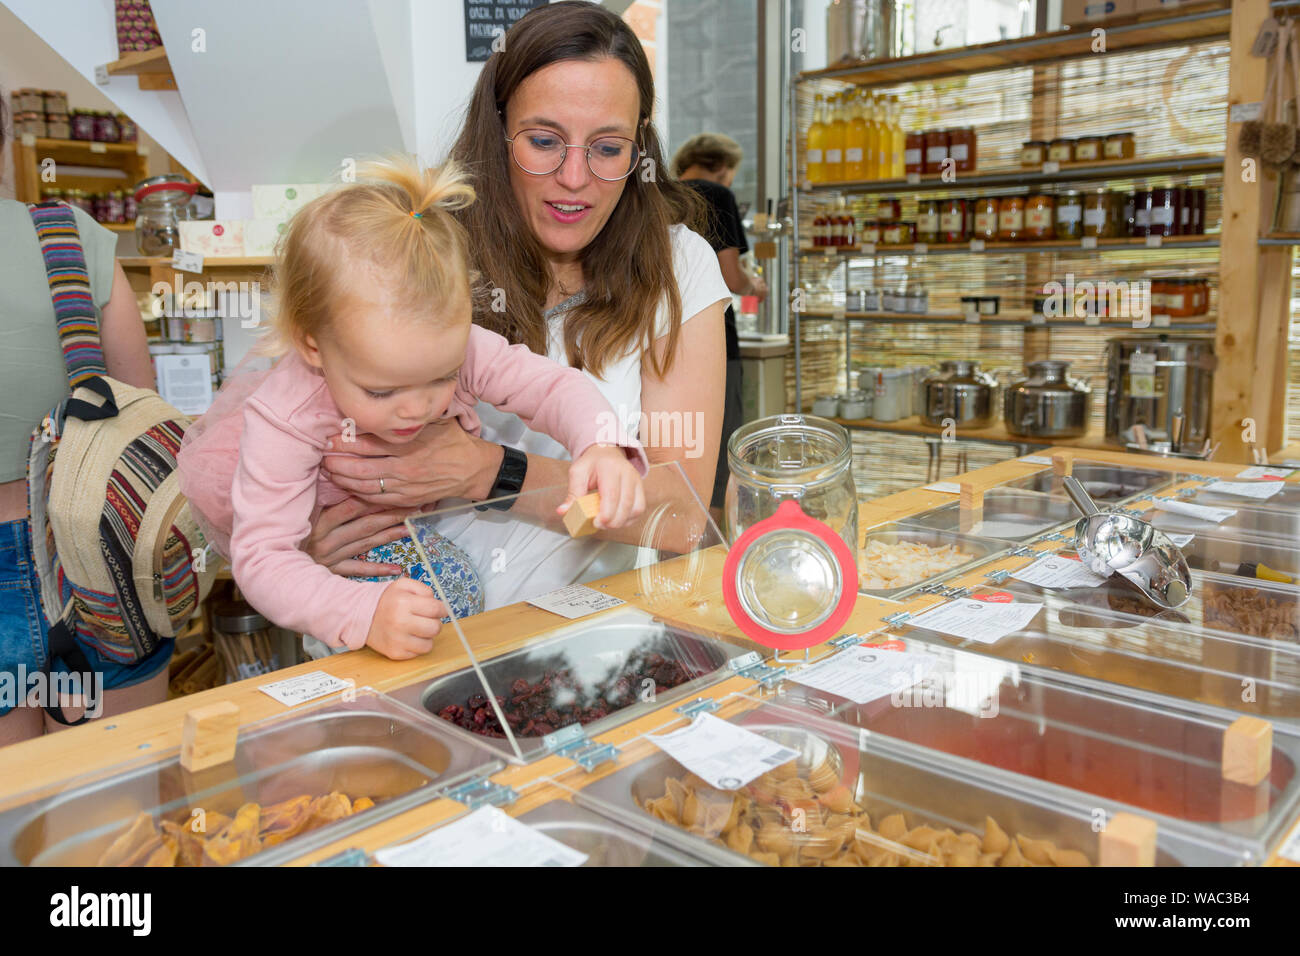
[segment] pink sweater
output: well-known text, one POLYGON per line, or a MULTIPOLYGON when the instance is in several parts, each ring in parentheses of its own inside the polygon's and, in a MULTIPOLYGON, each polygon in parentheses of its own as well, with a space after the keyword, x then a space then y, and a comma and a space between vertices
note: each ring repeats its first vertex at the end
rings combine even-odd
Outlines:
MULTIPOLYGON (((380 598, 388 582, 354 582, 330 572, 299 549, 321 507, 340 502, 350 495, 330 482, 320 467, 327 442, 340 433, 342 417, 320 374, 294 353, 283 357, 244 405, 238 459, 230 495, 232 512, 230 554, 235 580, 248 601, 274 623, 313 635, 330 646, 363 647, 380 598)), ((530 426, 560 441, 576 460, 615 421, 611 407, 581 371, 561 366, 521 345, 510 346, 502 336, 475 326, 470 333, 465 361, 446 417, 456 417, 465 430, 476 435, 481 425, 473 407, 478 399, 523 418, 530 426)), ((639 443, 625 437, 620 441, 642 476, 649 466, 639 443)), ((222 528, 219 502, 195 502, 211 525, 222 528)), ((211 467, 216 456, 210 453, 191 459, 191 466, 211 467)))

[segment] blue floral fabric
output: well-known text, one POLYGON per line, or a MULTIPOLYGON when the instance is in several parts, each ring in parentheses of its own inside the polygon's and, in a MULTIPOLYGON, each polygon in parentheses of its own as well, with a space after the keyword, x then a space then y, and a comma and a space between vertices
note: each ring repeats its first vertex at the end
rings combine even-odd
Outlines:
MULTIPOLYGON (((483 591, 478 573, 468 555, 449 539, 434 532, 426 532, 421 536, 433 566, 433 570, 456 618, 461 619, 481 612, 484 607, 483 591)), ((432 585, 429 572, 413 540, 408 537, 395 542, 375 547, 362 556, 365 560, 402 566, 409 578, 432 585)), ((362 581, 386 581, 392 578, 376 577, 358 577, 362 581)))

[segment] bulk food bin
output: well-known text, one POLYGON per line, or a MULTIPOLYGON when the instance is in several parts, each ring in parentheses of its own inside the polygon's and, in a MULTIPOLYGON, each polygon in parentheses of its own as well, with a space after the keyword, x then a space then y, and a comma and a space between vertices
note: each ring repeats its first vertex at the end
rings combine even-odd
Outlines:
POLYGON ((892 522, 868 529, 863 536, 863 546, 858 553, 860 593, 896 599, 922 585, 951 577, 1006 550, 1010 545, 1005 541, 947 530, 913 527, 901 522, 892 522))
POLYGON ((992 488, 984 493, 981 513, 974 515, 965 529, 959 502, 954 502, 898 520, 904 526, 951 532, 962 532, 985 538, 990 538, 1019 543, 1038 537, 1078 518, 1078 512, 1069 500, 1038 492, 1004 488, 992 488))
MULTIPOLYGON (((632 827, 654 819, 673 826, 682 845, 711 845, 735 860, 792 866, 850 866, 1025 865, 1026 857, 1052 865, 1091 865, 1099 862, 1098 822, 1128 808, 1108 800, 1046 786, 1032 778, 959 760, 834 721, 792 699, 732 694, 719 703, 727 721, 791 747, 799 756, 732 791, 714 788, 653 744, 654 736, 685 726, 685 716, 625 745, 615 771, 589 782, 572 773, 559 782, 573 788, 572 801, 632 827)), ((1179 821, 1159 820, 1156 865, 1240 865, 1250 858, 1245 849, 1215 841, 1208 833, 1179 821)))
POLYGON ((1300 734, 1295 723, 1274 719, 1270 774, 1255 787, 1223 779, 1224 737, 1241 713, 1058 672, 934 645, 936 637, 912 630, 903 639, 904 648, 926 655, 931 670, 915 674, 915 683, 862 706, 821 692, 787 691, 791 699, 814 698, 810 711, 830 708, 832 718, 920 750, 944 754, 976 773, 1008 772, 1062 797, 1118 805, 1166 824, 1190 825, 1246 862, 1261 863, 1300 811, 1300 784, 1296 772, 1300 754, 1300 734))
POLYGON ((232 762, 193 773, 181 767, 178 750, 30 794, 0 810, 0 863, 49 866, 279 864, 429 800, 436 790, 470 776, 491 772, 504 766, 487 749, 456 739, 437 720, 367 688, 348 701, 336 697, 323 704, 257 722, 241 729, 232 762))
MULTIPOLYGON (((1104 504, 1113 504, 1170 485, 1172 476, 1166 472, 1103 463, 1075 460, 1072 464, 1071 475, 1080 481, 1093 499, 1104 504)), ((1025 490, 1050 494, 1056 497, 1066 497, 1061 478, 1050 467, 1024 477, 1003 483, 1000 488, 1025 490)))
POLYGON ((1300 583, 1300 538, 1289 541, 1215 527, 1194 532, 1190 541, 1179 546, 1192 569, 1223 574, 1258 582, 1262 586, 1275 583, 1267 579, 1280 577, 1300 583))
POLYGON ((480 504, 449 506, 406 521, 432 582, 453 613, 444 638, 460 642, 471 664, 458 672, 396 690, 395 697, 443 721, 454 736, 487 744, 512 762, 530 762, 577 736, 584 740, 735 674, 732 661, 745 656, 751 666, 771 653, 737 636, 723 599, 720 579, 726 548, 717 529, 676 462, 652 467, 645 480, 648 504, 645 513, 630 526, 601 535, 579 526, 577 510, 569 518, 576 535, 554 511, 568 493, 565 487, 543 489, 496 503, 510 503, 509 510, 480 504), (487 600, 472 632, 483 635, 493 620, 508 620, 527 601, 530 623, 542 608, 550 625, 533 625, 531 634, 512 627, 500 629, 507 636, 490 646, 469 639, 460 619, 466 603, 448 599, 449 583, 439 574, 440 548, 447 538, 461 545, 487 600))

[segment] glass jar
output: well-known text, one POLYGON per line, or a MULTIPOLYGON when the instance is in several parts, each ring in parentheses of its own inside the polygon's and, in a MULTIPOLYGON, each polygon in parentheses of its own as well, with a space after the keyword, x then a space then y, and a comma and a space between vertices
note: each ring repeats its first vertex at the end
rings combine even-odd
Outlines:
POLYGON ((1135 155, 1135 137, 1133 132, 1126 131, 1106 135, 1103 150, 1104 159, 1132 159, 1135 155))
POLYGON ((101 110, 94 115, 93 140, 97 142, 114 143, 119 141, 120 132, 115 115, 101 110))
POLYGON ((1094 162, 1102 159, 1105 139, 1101 136, 1090 135, 1077 138, 1075 142, 1073 152, 1073 159, 1077 162, 1094 162))
POLYGON ((134 122, 125 113, 117 113, 116 118, 119 130, 120 143, 133 143, 137 142, 138 136, 138 131, 134 122))
POLYGON ((914 377, 911 369, 901 368, 882 368, 877 372, 873 407, 873 418, 879 421, 890 422, 908 417, 911 413, 911 401, 914 384, 914 377))
POLYGON ((1051 239, 1054 235, 1054 198, 1051 194, 1041 193, 1030 196, 1025 206, 1024 219, 1024 237, 1035 240, 1051 239))
POLYGON ((70 115, 71 138, 75 140, 90 141, 94 139, 95 125, 95 115, 89 111, 81 110, 73 110, 70 115))
POLYGON ((277 651, 278 640, 269 621, 256 612, 251 606, 239 601, 226 601, 215 606, 213 613, 213 646, 224 665, 227 683, 248 679, 279 669, 281 665, 277 651))
POLYGON ((938 202, 934 200, 922 200, 918 205, 915 241, 921 243, 934 243, 938 241, 940 221, 940 207, 938 202))
POLYGON ((939 241, 946 243, 960 243, 969 235, 969 220, 966 201, 959 198, 951 198, 941 203, 940 207, 939 228, 939 241))
POLYGON ((962 127, 949 131, 948 155, 954 162, 955 170, 959 172, 969 172, 974 170, 976 166, 976 147, 977 137, 973 127, 962 127))
POLYGON ((858 550, 858 522, 857 493, 852 474, 852 444, 847 430, 833 422, 797 415, 784 414, 756 420, 734 431, 728 443, 728 462, 731 473, 726 492, 726 511, 732 543, 750 527, 774 515, 782 501, 794 499, 805 514, 825 523, 846 543, 854 556, 858 550))
POLYGON ((940 173, 944 162, 949 156, 949 135, 947 130, 929 130, 924 132, 924 172, 934 174, 940 173))
POLYGON ((46 134, 49 138, 67 140, 72 138, 70 120, 67 114, 46 114, 46 134))
POLYGON ((1007 196, 999 199, 998 225, 999 224, 998 238, 1002 240, 1013 241, 1021 238, 1025 228, 1025 196, 1007 196))
POLYGON ((1131 237, 1136 235, 1136 209, 1137 193, 1128 193, 1120 194, 1122 202, 1119 220, 1119 235, 1131 237))
POLYGON ((881 244, 886 245, 899 245, 910 244, 914 242, 914 224, 910 222, 895 222, 882 227, 882 233, 881 244))
POLYGON ((860 243, 865 244, 875 244, 881 242, 881 226, 878 220, 872 219, 866 219, 861 224, 859 238, 860 243))
POLYGON ((1073 138, 1060 137, 1052 140, 1049 145, 1047 158, 1051 161, 1067 163, 1073 161, 1073 152, 1074 142, 1073 138))
POLYGON ((907 133, 905 138, 904 165, 905 172, 909 174, 921 174, 924 170, 924 133, 917 131, 907 133))
POLYGON ((1151 277, 1149 294, 1151 311, 1152 315, 1165 315, 1167 292, 1166 277, 1157 275, 1151 277))
POLYGON ((1169 236, 1174 235, 1179 213, 1177 191, 1174 187, 1161 187, 1149 191, 1150 200, 1147 235, 1169 236))
POLYGON ((106 202, 106 217, 104 221, 112 223, 126 223, 124 195, 121 191, 114 191, 108 195, 106 202))
POLYGON ((1176 235, 1188 235, 1192 234, 1193 207, 1195 202, 1193 190, 1189 187, 1177 187, 1177 208, 1176 235))
POLYGON ((1055 212, 1054 235, 1057 240, 1079 239, 1083 234, 1083 202, 1079 191, 1070 190, 1061 194, 1056 201, 1055 212))
POLYGON ((896 198, 889 197, 877 199, 876 217, 882 227, 886 224, 897 222, 901 217, 901 201, 896 198))
POLYGON ((1084 199, 1083 224, 1083 235, 1100 238, 1111 238, 1118 234, 1118 222, 1113 194, 1102 188, 1089 192, 1084 199))
POLYGON ((1185 280, 1180 278, 1167 278, 1164 283, 1165 291, 1163 313, 1168 315, 1172 318, 1183 318, 1191 315, 1189 289, 1185 280))
POLYGON ((92 209, 92 216, 96 221, 101 223, 108 222, 108 198, 107 194, 92 194, 90 198, 92 209))
POLYGON ((852 420, 860 420, 869 418, 871 414, 873 396, 861 389, 855 389, 847 391, 840 402, 839 411, 839 417, 852 420))
POLYGON ((1134 193, 1134 214, 1132 235, 1136 237, 1144 237, 1148 235, 1150 229, 1153 199, 1151 190, 1139 190, 1134 193))
POLYGON ((144 256, 169 255, 178 248, 179 233, 178 224, 182 211, 194 193, 197 185, 187 182, 178 173, 148 178, 137 184, 135 198, 138 205, 135 218, 137 247, 144 256))
POLYGON ((904 311, 915 314, 928 314, 928 293, 924 288, 918 285, 913 285, 906 290, 905 307, 904 311))
POLYGON ((1035 168, 1040 167, 1046 159, 1048 146, 1047 142, 1038 140, 1026 141, 1022 146, 1020 156, 1020 166, 1027 168, 1035 168))
POLYGON ((818 416, 832 418, 838 415, 840 400, 840 396, 834 394, 824 393, 815 396, 812 408, 812 413, 818 416))
POLYGON ((999 198, 990 196, 976 199, 973 204, 972 227, 970 233, 972 239, 997 240, 999 230, 999 198))
POLYGON ((1193 221, 1194 235, 1204 235, 1207 230, 1207 215, 1206 211, 1207 205, 1207 191, 1204 187, 1195 189, 1196 199, 1196 206, 1195 217, 1193 221))

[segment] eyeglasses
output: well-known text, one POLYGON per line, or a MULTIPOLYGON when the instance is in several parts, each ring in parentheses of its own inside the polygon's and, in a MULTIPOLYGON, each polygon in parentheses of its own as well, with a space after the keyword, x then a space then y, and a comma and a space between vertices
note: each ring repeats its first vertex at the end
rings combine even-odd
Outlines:
POLYGON ((585 152, 588 166, 593 175, 604 181, 612 182, 624 179, 634 171, 640 150, 632 139, 618 136, 603 136, 586 145, 565 144, 555 132, 543 129, 526 129, 505 140, 509 145, 514 163, 526 173, 539 176, 548 175, 559 170, 565 161, 569 149, 579 149, 585 152))

